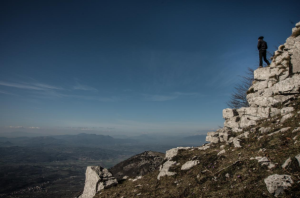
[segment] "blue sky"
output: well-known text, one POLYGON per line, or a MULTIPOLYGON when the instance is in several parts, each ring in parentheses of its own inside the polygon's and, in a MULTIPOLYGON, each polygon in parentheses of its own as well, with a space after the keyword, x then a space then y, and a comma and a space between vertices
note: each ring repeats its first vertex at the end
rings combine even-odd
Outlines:
POLYGON ((238 76, 244 74, 248 67, 256 68, 258 64, 257 39, 262 34, 268 43, 270 50, 274 51, 276 46, 283 44, 290 33, 294 23, 300 21, 300 2, 295 0, 285 1, 174 1, 159 0, 149 1, 23 1, 12 1, 6 0, 0 2, 0 67, 0 122, 1 132, 21 130, 37 133, 52 134, 79 133, 78 131, 112 135, 117 134, 129 135, 150 133, 165 134, 202 134, 223 125, 222 109, 227 108, 226 104, 234 87, 239 81, 238 76))

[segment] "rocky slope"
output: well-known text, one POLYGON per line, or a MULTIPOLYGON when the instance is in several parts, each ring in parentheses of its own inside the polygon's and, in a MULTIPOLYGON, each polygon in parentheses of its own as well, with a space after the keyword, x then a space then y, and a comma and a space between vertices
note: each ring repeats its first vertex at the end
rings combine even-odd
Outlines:
POLYGON ((256 69, 254 73, 255 80, 247 93, 247 97, 250 107, 238 109, 223 109, 223 116, 225 120, 224 127, 216 131, 208 133, 206 139, 209 143, 202 146, 193 148, 187 147, 179 147, 167 151, 163 162, 159 169, 138 178, 125 181, 111 188, 98 191, 94 198, 129 197, 220 197, 300 197, 300 66, 300 23, 297 23, 286 43, 275 52, 270 67, 256 69))
POLYGON ((109 169, 109 171, 113 174, 115 178, 119 181, 126 178, 134 178, 138 176, 142 176, 155 170, 160 166, 165 156, 165 154, 157 152, 147 151, 146 151, 142 153, 134 156, 120 163, 109 169))

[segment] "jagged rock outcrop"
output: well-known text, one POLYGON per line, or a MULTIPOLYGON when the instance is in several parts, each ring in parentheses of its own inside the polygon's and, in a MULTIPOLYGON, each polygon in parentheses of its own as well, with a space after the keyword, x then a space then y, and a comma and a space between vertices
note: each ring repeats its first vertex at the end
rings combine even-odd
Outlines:
MULTIPOLYGON (((274 54, 270 66, 256 69, 254 72, 254 80, 252 85, 247 92, 247 100, 250 106, 251 107, 245 107, 238 109, 230 109, 228 108, 223 110, 223 117, 225 120, 223 128, 213 132, 209 132, 205 140, 214 143, 229 141, 232 133, 239 132, 244 128, 251 126, 255 126, 259 120, 270 118, 277 115, 282 115, 281 124, 294 115, 289 112, 294 111, 293 107, 289 107, 290 102, 300 97, 300 23, 297 23, 295 28, 292 29, 293 34, 287 39, 285 44, 279 46, 278 50, 274 54)), ((269 130, 266 128, 260 130, 264 131, 269 130)), ((233 143, 237 143, 235 140, 233 143)))
POLYGON ((138 176, 142 176, 148 173, 158 169, 161 164, 164 160, 165 154, 157 152, 150 151, 146 151, 142 153, 134 156, 126 160, 121 162, 109 169, 109 170, 117 180, 122 180, 124 176, 127 176, 131 178, 134 178, 138 176))
POLYGON ((98 192, 104 189, 118 184, 118 182, 117 181, 107 169, 103 168, 100 166, 88 166, 86 170, 86 177, 84 189, 83 194, 78 198, 93 198, 97 192, 98 192))

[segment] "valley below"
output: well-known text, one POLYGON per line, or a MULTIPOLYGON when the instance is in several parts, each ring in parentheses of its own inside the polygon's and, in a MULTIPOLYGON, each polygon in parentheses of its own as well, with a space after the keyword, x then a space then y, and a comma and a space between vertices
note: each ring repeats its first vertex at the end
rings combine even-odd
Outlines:
POLYGON ((13 137, 15 138, 0 137, 0 198, 50 198, 54 197, 73 198, 78 196, 82 193, 85 181, 85 171, 87 166, 100 166, 110 168, 119 163, 135 155, 148 150, 156 151, 164 153, 168 149, 179 146, 198 146, 204 143, 205 136, 190 137, 182 138, 168 138, 168 142, 163 138, 138 137, 131 139, 119 139, 108 136, 89 134, 77 134, 79 135, 35 137, 13 137))

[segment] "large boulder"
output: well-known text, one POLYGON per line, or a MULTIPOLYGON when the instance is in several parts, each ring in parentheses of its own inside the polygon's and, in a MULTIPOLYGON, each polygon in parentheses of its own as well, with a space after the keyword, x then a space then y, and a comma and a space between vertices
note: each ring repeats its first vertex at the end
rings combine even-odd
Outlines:
POLYGON ((275 198, 276 197, 282 193, 284 192, 284 190, 291 186, 293 183, 293 181, 290 175, 283 175, 273 174, 275 175, 271 175, 264 179, 264 181, 266 185, 269 192, 269 193, 274 194, 275 198))
POLYGON ((78 198, 93 198, 97 192, 101 191, 102 190, 118 184, 118 182, 117 181, 107 169, 103 168, 100 166, 88 166, 86 170, 86 177, 84 189, 83 194, 78 198))
POLYGON ((176 164, 176 161, 167 161, 162 165, 160 167, 159 173, 157 177, 157 178, 159 181, 161 177, 166 176, 171 176, 176 174, 175 172, 171 172, 169 171, 170 167, 176 164))

